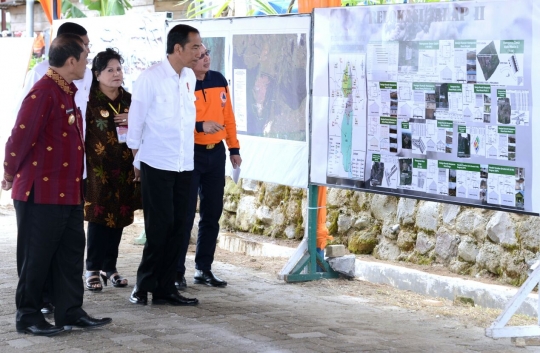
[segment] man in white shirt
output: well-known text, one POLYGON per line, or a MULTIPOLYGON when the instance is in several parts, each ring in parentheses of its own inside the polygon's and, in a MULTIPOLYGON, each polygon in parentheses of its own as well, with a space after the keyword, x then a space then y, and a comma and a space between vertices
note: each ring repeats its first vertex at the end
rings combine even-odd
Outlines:
MULTIPOLYGON (((87 67, 83 79, 73 81, 77 89, 75 96, 75 100, 76 106, 80 108, 83 122, 83 132, 85 131, 87 102, 88 102, 89 94, 92 81, 92 74, 90 69, 87 67)), ((49 68, 49 60, 44 60, 36 65, 27 73, 24 86, 18 103, 15 107, 13 118, 14 123, 23 101, 34 85, 38 81, 43 77, 49 68)), ((90 51, 90 41, 85 28, 78 24, 70 22, 65 22, 57 29, 57 35, 66 34, 74 34, 80 36, 87 50, 90 51)), ((43 290, 43 305, 41 310, 43 314, 52 314, 54 311, 54 307, 51 303, 48 294, 48 284, 43 290)), ((84 164, 83 180, 86 177, 86 164, 84 164)), ((16 262, 22 264, 22 261, 16 262)), ((20 273, 20 267, 17 272, 20 273)))
POLYGON ((194 92, 196 80, 192 67, 197 63, 202 53, 202 43, 198 30, 190 26, 181 24, 172 28, 167 37, 167 58, 143 72, 134 84, 131 104, 129 112, 129 124, 127 143, 132 150, 135 157, 134 165, 135 181, 141 182, 146 235, 147 239, 137 274, 137 282, 130 297, 132 303, 146 305, 148 300, 147 293, 152 292, 152 304, 189 305, 198 305, 198 299, 182 297, 176 289, 174 283, 184 224, 186 220, 190 186, 194 164, 194 133, 196 113, 194 92))
MULTIPOLYGON (((49 60, 44 60, 36 65, 27 73, 24 86, 18 103, 15 108, 14 115, 14 119, 16 118, 22 102, 35 83, 43 77, 49 68, 49 60)), ((92 74, 90 69, 86 68, 84 78, 80 80, 74 80, 73 82, 78 89, 75 95, 75 102, 81 111, 84 125, 87 105, 92 79, 92 74)), ((69 34, 75 34, 81 37, 88 51, 90 51, 90 41, 85 28, 78 24, 70 22, 65 22, 57 29, 57 35, 68 33, 69 34)))

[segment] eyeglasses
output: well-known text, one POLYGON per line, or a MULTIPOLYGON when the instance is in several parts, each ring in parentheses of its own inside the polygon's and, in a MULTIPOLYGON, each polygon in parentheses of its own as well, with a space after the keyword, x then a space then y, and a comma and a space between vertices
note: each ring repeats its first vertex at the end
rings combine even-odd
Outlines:
POLYGON ((209 56, 211 52, 211 50, 206 50, 200 57, 199 59, 202 59, 206 56, 210 57, 209 56))
POLYGON ((83 45, 88 49, 86 50, 90 50, 92 46, 92 44, 88 43, 83 45))

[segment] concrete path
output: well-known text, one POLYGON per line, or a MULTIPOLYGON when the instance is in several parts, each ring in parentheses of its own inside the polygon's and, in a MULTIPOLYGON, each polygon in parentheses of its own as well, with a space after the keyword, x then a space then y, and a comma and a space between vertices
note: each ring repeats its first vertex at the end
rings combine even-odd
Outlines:
MULTIPOLYGON (((200 305, 196 307, 144 306, 132 305, 128 300, 142 249, 127 242, 122 243, 118 269, 131 280, 128 288, 106 288, 100 293, 85 292, 84 310, 95 316, 111 316, 114 324, 96 330, 77 330, 50 338, 30 336, 16 333, 14 325, 14 294, 17 283, 15 256, 16 244, 16 229, 14 215, 0 215, 0 342, 0 352, 122 352, 143 351, 166 352, 401 352, 435 352, 439 353, 474 352, 533 352, 535 347, 517 348, 508 339, 494 340, 485 337, 483 328, 466 326, 455 321, 388 306, 375 306, 362 298, 339 296, 324 288, 287 284, 266 273, 222 263, 215 264, 214 269, 230 283, 227 288, 219 289, 188 283, 187 296, 199 297, 200 305)), ((187 267, 193 268, 192 256, 187 267)))

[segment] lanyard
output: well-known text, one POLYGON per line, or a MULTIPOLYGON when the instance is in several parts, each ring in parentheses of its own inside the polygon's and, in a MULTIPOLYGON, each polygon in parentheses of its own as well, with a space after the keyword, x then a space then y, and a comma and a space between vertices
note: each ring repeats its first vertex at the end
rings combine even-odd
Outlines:
POLYGON ((110 103, 108 103, 108 104, 117 116, 118 115, 119 115, 120 108, 120 104, 119 102, 118 109, 118 110, 114 108, 112 104, 110 103))

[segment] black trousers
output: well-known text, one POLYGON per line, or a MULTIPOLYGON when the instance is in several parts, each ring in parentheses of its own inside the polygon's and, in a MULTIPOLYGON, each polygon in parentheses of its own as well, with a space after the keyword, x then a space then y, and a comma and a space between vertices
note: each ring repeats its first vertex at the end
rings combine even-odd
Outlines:
POLYGON ((35 204, 32 192, 27 202, 14 200, 18 227, 17 248, 17 267, 19 271, 19 280, 16 292, 16 327, 20 329, 33 325, 45 319, 41 312, 42 302, 42 293, 48 274, 51 280, 49 290, 49 294, 55 306, 55 325, 60 326, 74 322, 86 314, 82 308, 84 291, 81 274, 83 269, 85 238, 83 222, 83 205, 65 205, 35 204))
POLYGON ((195 217, 197 202, 197 197, 200 197, 199 211, 200 216, 195 261, 195 267, 199 270, 211 270, 211 266, 214 260, 214 256, 217 238, 219 233, 219 220, 221 216, 223 208, 223 201, 225 181, 225 169, 226 157, 224 144, 221 142, 213 149, 209 150, 196 146, 194 153, 194 168, 189 199, 188 214, 185 227, 179 260, 177 266, 177 272, 185 273, 185 260, 189 244, 189 240, 195 217))
POLYGON ((86 269, 92 271, 97 271, 101 270, 107 273, 113 273, 118 271, 116 267, 119 249, 119 245, 122 237, 123 228, 111 228, 104 225, 92 222, 89 222, 87 232, 87 250, 86 269))
POLYGON ((143 252, 142 259, 137 272, 137 284, 139 291, 151 292, 160 295, 176 293, 176 289, 174 285, 176 266, 182 241, 183 229, 186 218, 189 192, 192 175, 192 171, 178 172, 167 171, 154 168, 141 162, 141 186, 146 236, 147 240, 143 252))

